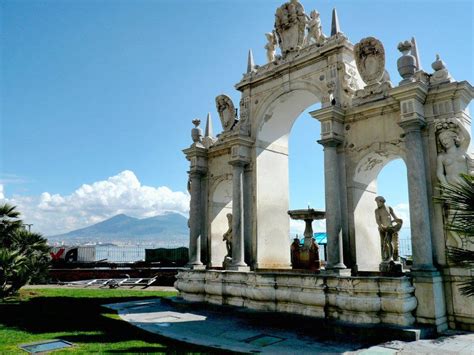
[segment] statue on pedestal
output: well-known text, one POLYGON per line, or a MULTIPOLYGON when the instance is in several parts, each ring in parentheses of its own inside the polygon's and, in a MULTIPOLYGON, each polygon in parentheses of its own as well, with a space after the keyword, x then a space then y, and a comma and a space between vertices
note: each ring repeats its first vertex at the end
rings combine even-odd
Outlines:
POLYGON ((308 32, 306 40, 306 44, 310 44, 315 43, 319 45, 323 44, 326 39, 325 35, 322 32, 322 27, 320 19, 320 14, 316 10, 312 10, 309 17, 306 14, 308 28, 308 32))
POLYGON ((391 207, 385 205, 386 199, 382 196, 377 196, 375 199, 378 207, 375 211, 375 216, 378 227, 380 237, 382 257, 382 262, 380 265, 380 271, 387 272, 401 271, 401 266, 398 262, 398 235, 403 223, 402 219, 398 218, 391 207))
POLYGON ((275 59, 276 45, 277 47, 276 37, 274 32, 270 32, 265 34, 266 37, 268 42, 265 46, 267 59, 268 63, 272 63, 275 59))
POLYGON ((227 251, 226 259, 228 258, 232 258, 232 215, 233 214, 229 213, 226 215, 228 222, 228 229, 223 235, 223 241, 227 242, 226 243, 226 247, 227 251))

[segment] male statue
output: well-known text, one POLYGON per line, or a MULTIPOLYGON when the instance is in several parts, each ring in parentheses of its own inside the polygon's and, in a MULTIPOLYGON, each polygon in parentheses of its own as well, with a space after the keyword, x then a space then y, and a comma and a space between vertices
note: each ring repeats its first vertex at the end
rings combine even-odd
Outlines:
POLYGON ((224 233, 223 237, 223 241, 227 242, 226 243, 227 254, 226 258, 232 258, 232 215, 233 214, 229 213, 226 215, 228 222, 228 230, 224 233))
POLYGON ((398 260, 398 233, 400 230, 403 222, 402 219, 398 218, 391 207, 385 205, 386 199, 380 195, 375 198, 378 207, 375 211, 376 223, 377 221, 380 236, 382 255, 382 262, 393 262, 394 258, 398 260))

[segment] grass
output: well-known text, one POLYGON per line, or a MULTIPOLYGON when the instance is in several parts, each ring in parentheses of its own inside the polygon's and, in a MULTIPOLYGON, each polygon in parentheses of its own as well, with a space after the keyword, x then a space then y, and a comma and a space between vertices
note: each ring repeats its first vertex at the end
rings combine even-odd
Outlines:
POLYGON ((72 352, 87 353, 168 353, 201 351, 197 347, 181 344, 144 331, 135 327, 120 319, 114 311, 101 307, 102 304, 123 302, 157 297, 174 296, 176 292, 163 292, 113 289, 79 289, 56 288, 52 289, 22 289, 18 297, 8 299, 0 303, 0 354, 25 354, 18 346, 23 344, 58 338, 74 343, 75 347, 64 350, 57 350, 55 354, 72 352))

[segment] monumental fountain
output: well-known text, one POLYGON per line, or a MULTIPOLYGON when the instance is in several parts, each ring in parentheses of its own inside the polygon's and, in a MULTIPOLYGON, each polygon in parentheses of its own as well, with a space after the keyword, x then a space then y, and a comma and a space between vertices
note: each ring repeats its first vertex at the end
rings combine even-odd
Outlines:
MULTIPOLYGON (((474 171, 467 149, 470 139, 471 118, 467 108, 474 95, 474 88, 467 81, 454 81, 442 59, 437 57, 429 73, 421 69, 415 38, 400 42, 397 66, 402 80, 394 86, 385 69, 385 49, 380 40, 369 36, 353 45, 341 31, 335 10, 329 37, 323 34, 318 12, 314 10, 308 16, 298 0, 292 0, 276 8, 274 28, 267 33, 267 65, 257 66, 249 52, 247 71, 235 87, 242 93, 237 109, 229 96, 222 94, 215 99, 223 130, 217 137, 213 137, 208 120, 204 135, 197 120, 192 131, 193 143, 183 151, 189 161, 190 220, 189 265, 179 273, 175 285, 184 300, 293 313, 360 324, 396 325, 407 327, 422 325, 441 331, 448 327, 474 330, 474 309, 468 299, 459 293, 458 284, 472 277, 464 270, 450 263, 446 257, 447 246, 463 246, 456 233, 445 231, 449 215, 433 199, 440 194, 438 182, 455 181, 459 173, 474 171), (288 161, 288 137, 294 122, 301 112, 318 101, 322 107, 309 114, 321 123, 321 136, 318 141, 324 148, 325 212, 327 240, 327 260, 324 267, 318 269, 316 260, 310 261, 311 238, 305 234, 303 271, 292 270, 291 243, 289 234, 288 161), (376 183, 377 175, 386 164, 397 158, 403 159, 407 168, 413 262, 410 271, 402 273, 396 262, 396 234, 402 222, 377 194, 376 183)), ((312 211, 292 215, 310 221, 312 211)))

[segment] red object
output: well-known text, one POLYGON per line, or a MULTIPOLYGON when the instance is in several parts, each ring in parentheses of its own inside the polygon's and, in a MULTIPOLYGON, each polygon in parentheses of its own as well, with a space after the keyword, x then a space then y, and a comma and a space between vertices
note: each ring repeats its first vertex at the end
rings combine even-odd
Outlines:
POLYGON ((64 253, 65 249, 63 248, 62 248, 56 253, 50 252, 51 257, 53 261, 59 260, 63 253, 64 253))

